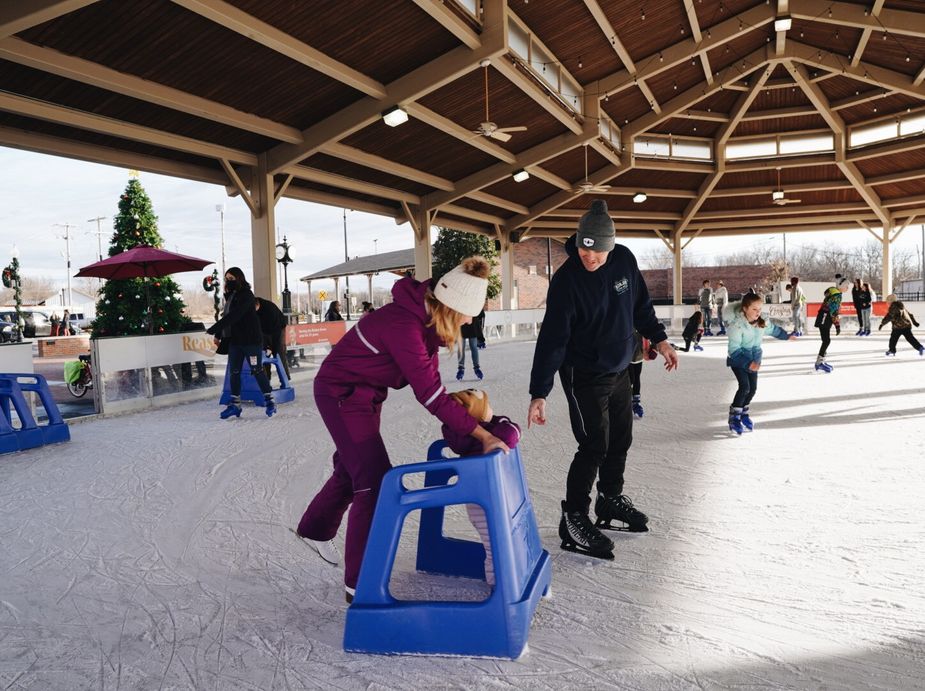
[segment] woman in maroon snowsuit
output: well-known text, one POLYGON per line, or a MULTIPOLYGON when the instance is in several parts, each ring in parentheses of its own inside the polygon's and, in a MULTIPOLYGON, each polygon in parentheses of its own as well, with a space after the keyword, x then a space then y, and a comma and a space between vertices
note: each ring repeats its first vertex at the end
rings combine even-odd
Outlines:
POLYGON ((300 536, 320 543, 334 539, 346 510, 350 507, 345 544, 345 581, 347 601, 352 601, 382 479, 391 466, 380 431, 380 412, 389 388, 399 389, 410 384, 417 400, 434 416, 460 434, 470 434, 481 442, 484 454, 495 449, 509 450, 501 440, 486 431, 442 386, 437 352, 442 345, 451 349, 462 325, 480 312, 484 304, 490 267, 482 257, 471 257, 439 279, 421 282, 405 277, 392 288, 393 302, 365 316, 339 341, 321 365, 313 384, 316 404, 335 445, 332 476, 310 503, 295 532, 300 536))

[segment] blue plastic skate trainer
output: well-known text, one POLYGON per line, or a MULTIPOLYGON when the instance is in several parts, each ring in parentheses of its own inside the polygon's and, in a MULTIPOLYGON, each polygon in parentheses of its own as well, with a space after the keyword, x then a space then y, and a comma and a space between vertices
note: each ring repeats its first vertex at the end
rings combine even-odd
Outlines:
POLYGON ((383 479, 354 599, 346 614, 344 649, 351 652, 516 658, 525 651, 532 616, 541 597, 548 595, 551 581, 551 560, 541 543, 518 449, 479 456, 444 459, 441 454, 446 442, 438 441, 430 446, 427 462, 393 467, 383 479), (388 587, 404 520, 410 512, 421 509, 416 570, 452 576, 484 579, 484 546, 479 542, 444 537, 442 530, 445 506, 476 503, 485 509, 493 555, 496 583, 490 596, 481 602, 399 601, 391 596, 388 587), (408 475, 424 472, 425 478, 423 489, 407 489, 402 480, 408 475))
POLYGON ((68 426, 64 421, 53 399, 45 377, 34 373, 0 374, 0 453, 8 453, 71 440, 68 426), (46 412, 48 423, 40 426, 34 418, 30 406, 25 397, 25 391, 37 394, 46 412), (12 414, 15 410, 17 421, 15 425, 12 414))
MULTIPOLYGON (((263 354, 261 364, 267 364, 275 368, 281 387, 272 391, 275 403, 279 404, 293 401, 296 393, 290 383, 279 357, 275 356, 271 357, 263 354)), ((265 406, 265 397, 260 389, 250 367, 249 359, 245 358, 242 364, 241 379, 241 388, 240 399, 248 400, 259 406, 265 406)), ((223 389, 219 403, 227 406, 232 400, 230 384, 230 367, 226 365, 226 370, 223 389)))

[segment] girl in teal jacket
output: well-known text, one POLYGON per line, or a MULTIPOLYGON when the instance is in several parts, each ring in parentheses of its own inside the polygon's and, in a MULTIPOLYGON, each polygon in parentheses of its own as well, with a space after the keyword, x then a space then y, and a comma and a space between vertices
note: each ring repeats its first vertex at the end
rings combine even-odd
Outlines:
POLYGON ((753 423, 748 413, 749 405, 757 390, 757 378, 762 356, 761 342, 764 335, 768 334, 782 340, 795 340, 796 336, 788 336, 787 332, 778 326, 765 321, 761 316, 762 299, 757 295, 746 295, 741 302, 730 303, 725 310, 724 318, 726 322, 728 341, 727 366, 731 367, 739 385, 729 411, 729 429, 740 436, 744 429, 753 430, 753 423))

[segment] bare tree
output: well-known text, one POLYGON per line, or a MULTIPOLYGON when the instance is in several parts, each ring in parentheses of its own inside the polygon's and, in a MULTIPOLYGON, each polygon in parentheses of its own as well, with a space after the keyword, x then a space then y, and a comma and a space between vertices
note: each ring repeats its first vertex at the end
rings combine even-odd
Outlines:
MULTIPOLYGON (((641 252, 637 255, 639 266, 644 269, 663 269, 673 267, 674 259, 673 253, 662 243, 657 246, 653 247, 641 252)), ((682 267, 694 267, 704 265, 703 261, 694 255, 682 252, 682 267)))

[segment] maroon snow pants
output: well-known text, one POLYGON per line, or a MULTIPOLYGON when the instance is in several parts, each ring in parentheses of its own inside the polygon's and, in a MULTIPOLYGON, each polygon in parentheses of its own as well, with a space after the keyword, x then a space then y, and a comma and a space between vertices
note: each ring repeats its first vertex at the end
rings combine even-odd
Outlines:
POLYGON ((345 585, 355 589, 372 521, 382 479, 391 466, 385 446, 379 430, 381 406, 387 394, 387 390, 358 386, 345 386, 322 381, 316 378, 314 384, 314 395, 319 412, 334 442, 336 450, 333 456, 333 474, 310 503, 299 523, 297 532, 300 536, 319 541, 328 541, 335 537, 345 512, 349 509, 345 547, 345 585))

